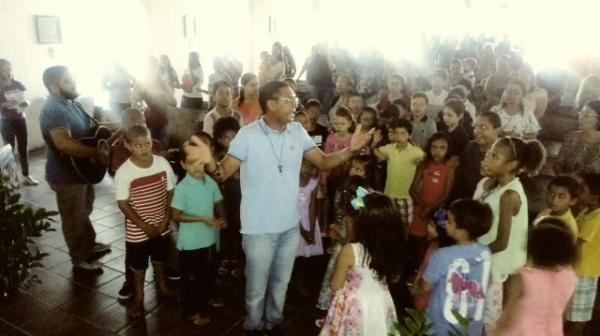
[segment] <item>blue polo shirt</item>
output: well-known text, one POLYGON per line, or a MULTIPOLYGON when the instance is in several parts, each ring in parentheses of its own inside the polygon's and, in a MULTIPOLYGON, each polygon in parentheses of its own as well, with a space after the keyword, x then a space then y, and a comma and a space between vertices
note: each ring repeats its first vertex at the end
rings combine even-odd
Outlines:
POLYGON ((87 135, 90 128, 90 120, 83 108, 78 102, 50 95, 41 110, 39 120, 43 138, 47 146, 46 157, 45 176, 49 184, 75 184, 84 183, 78 177, 67 161, 64 154, 57 150, 51 139, 50 131, 61 128, 69 130, 72 137, 76 139, 87 135))
MULTIPOLYGON (((171 207, 180 210, 186 214, 199 216, 214 217, 214 206, 223 200, 221 192, 216 182, 210 176, 205 176, 203 181, 196 179, 188 174, 175 188, 171 207)), ((179 250, 192 250, 204 248, 211 246, 217 243, 219 235, 218 230, 209 226, 203 222, 181 222, 179 228, 176 245, 179 250)))
POLYGON ((317 146, 303 127, 297 122, 288 123, 284 131, 279 132, 268 127, 262 118, 242 128, 230 144, 228 155, 232 156, 241 161, 240 172, 240 179, 242 198, 240 210, 241 228, 241 234, 248 234, 279 233, 298 225, 299 217, 296 204, 299 191, 299 179, 300 169, 304 153, 317 146))

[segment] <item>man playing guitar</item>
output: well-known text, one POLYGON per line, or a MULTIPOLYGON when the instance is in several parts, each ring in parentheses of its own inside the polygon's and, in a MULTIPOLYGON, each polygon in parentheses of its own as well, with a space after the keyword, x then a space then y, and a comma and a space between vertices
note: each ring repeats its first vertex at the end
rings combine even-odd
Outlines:
POLYGON ((54 66, 45 70, 43 76, 43 82, 49 92, 49 96, 41 111, 40 118, 40 126, 44 140, 47 145, 45 175, 47 181, 56 194, 58 209, 60 214, 63 233, 74 267, 86 270, 99 270, 101 266, 97 259, 110 251, 110 246, 95 242, 96 234, 89 217, 93 209, 94 195, 93 185, 89 184, 81 179, 70 163, 68 157, 93 158, 100 162, 108 163, 108 150, 83 145, 78 139, 87 135, 91 127, 91 119, 75 99, 78 95, 75 80, 66 67, 62 66, 54 66))

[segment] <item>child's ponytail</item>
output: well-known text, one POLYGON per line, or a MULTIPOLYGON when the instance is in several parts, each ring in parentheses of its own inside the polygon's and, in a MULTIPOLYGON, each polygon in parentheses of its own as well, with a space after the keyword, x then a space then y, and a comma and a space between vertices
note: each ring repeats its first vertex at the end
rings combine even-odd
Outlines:
POLYGON ((498 140, 501 145, 507 147, 510 154, 511 152, 512 159, 518 162, 517 169, 517 174, 523 173, 530 177, 537 175, 545 163, 546 159, 546 151, 544 146, 537 140, 532 140, 526 141, 519 138, 507 136, 498 140))
POLYGON ((529 141, 524 141, 523 155, 520 161, 522 165, 522 171, 529 176, 533 176, 537 175, 542 168, 545 163, 546 159, 546 150, 544 146, 537 140, 531 140, 529 141))

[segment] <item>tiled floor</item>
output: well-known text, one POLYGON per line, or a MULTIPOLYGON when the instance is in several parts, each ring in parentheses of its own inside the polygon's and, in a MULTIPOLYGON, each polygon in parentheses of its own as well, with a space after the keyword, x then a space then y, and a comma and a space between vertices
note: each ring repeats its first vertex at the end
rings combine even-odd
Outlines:
MULTIPOLYGON (((116 206, 111 178, 107 178, 96 186, 96 199, 92 217, 98 241, 111 244, 112 252, 101 259, 104 264, 103 272, 96 274, 78 271, 73 271, 62 234, 59 222, 53 226, 57 231, 46 233, 37 240, 39 250, 50 254, 43 260, 44 267, 33 270, 43 283, 33 285, 29 290, 22 290, 15 296, 0 302, 0 335, 234 335, 241 335, 244 312, 243 296, 244 288, 243 278, 225 278, 218 288, 225 302, 225 307, 208 311, 211 321, 206 327, 194 327, 181 320, 180 307, 177 302, 159 299, 156 294, 152 275, 148 271, 145 301, 146 315, 136 320, 128 318, 126 312, 127 302, 118 302, 117 293, 123 283, 124 239, 123 217, 116 206)), ((289 290, 285 311, 285 329, 289 335, 314 335, 318 333, 313 320, 319 316, 314 306, 326 258, 317 258, 313 264, 315 277, 310 285, 313 295, 303 296, 293 288, 289 290)), ((44 180, 44 153, 38 151, 31 154, 31 174, 40 180, 40 186, 20 188, 23 198, 34 205, 56 210, 55 195, 44 180)), ((176 288, 177 282, 170 282, 176 288)))
MULTIPOLYGON (((0 302, 0 335, 234 335, 241 335, 244 312, 243 299, 244 286, 242 278, 227 278, 219 287, 219 291, 225 302, 225 308, 213 309, 209 312, 212 321, 206 327, 196 328, 182 322, 178 302, 161 300, 156 295, 152 277, 148 273, 145 300, 145 317, 135 320, 128 318, 126 312, 126 302, 118 302, 117 293, 123 283, 124 237, 123 217, 115 205, 112 181, 108 178, 96 186, 96 201, 92 217, 99 241, 112 244, 112 252, 101 259, 105 266, 102 273, 94 274, 73 271, 59 224, 53 226, 57 231, 44 234, 38 241, 39 250, 50 254, 43 261, 44 267, 33 270, 43 282, 21 292, 15 296, 0 302)), ((313 294, 304 297, 290 285, 285 309, 284 328, 288 335, 316 335, 318 331, 313 323, 318 314, 314 306, 326 259, 322 257, 314 259, 311 263, 309 287, 313 294)), ((32 153, 31 166, 32 174, 40 179, 40 186, 22 188, 21 193, 28 202, 51 209, 56 209, 54 194, 43 180, 44 152, 32 153)), ((588 330, 587 335, 600 335, 600 318, 595 318, 593 327, 588 330)))

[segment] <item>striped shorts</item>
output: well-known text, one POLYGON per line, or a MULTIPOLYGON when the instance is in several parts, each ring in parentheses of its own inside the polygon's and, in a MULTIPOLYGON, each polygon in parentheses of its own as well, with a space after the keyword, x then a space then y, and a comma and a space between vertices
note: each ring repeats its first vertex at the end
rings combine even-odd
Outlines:
POLYGON ((409 228, 411 223, 412 223, 413 214, 413 210, 414 206, 412 198, 410 196, 406 198, 399 198, 395 199, 396 202, 398 206, 403 222, 404 223, 406 228, 409 228))
POLYGON ((565 315, 566 320, 574 322, 583 322, 590 321, 592 318, 593 311, 597 290, 598 277, 578 277, 576 287, 566 312, 565 315))

